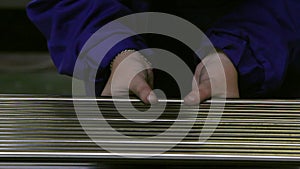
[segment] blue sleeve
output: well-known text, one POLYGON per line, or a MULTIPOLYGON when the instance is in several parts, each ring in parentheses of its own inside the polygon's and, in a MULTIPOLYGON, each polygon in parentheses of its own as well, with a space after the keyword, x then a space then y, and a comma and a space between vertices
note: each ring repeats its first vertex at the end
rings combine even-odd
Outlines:
MULTIPOLYGON (((33 22, 44 35, 47 38, 48 46, 51 56, 59 72, 63 74, 72 75, 76 60, 82 48, 88 39, 100 28, 109 22, 113 20, 131 13, 129 9, 116 0, 32 0, 27 7, 27 13, 32 22, 33 22)), ((96 75, 98 79, 90 79, 102 83, 101 88, 103 88, 109 74, 109 70, 107 70, 111 61, 117 54, 126 49, 137 49, 144 48, 144 44, 138 37, 134 37, 126 39, 113 48, 105 57, 99 68, 100 75, 96 75)), ((98 39, 108 39, 113 35, 118 34, 120 30, 112 30, 102 35, 98 39)))
POLYGON ((216 48, 223 50, 228 56, 236 67, 239 74, 239 84, 241 96, 254 97, 269 96, 275 91, 279 89, 283 82, 287 71, 287 68, 291 61, 292 53, 291 42, 299 41, 300 37, 299 27, 300 28, 300 0, 248 0, 228 15, 224 17, 213 26, 207 33, 208 36, 216 48))

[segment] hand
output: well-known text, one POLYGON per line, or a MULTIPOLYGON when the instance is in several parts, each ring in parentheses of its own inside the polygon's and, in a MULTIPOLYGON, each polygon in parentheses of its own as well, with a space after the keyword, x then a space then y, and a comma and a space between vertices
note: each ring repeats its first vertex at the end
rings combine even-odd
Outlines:
POLYGON ((114 60, 112 64, 112 72, 108 81, 101 95, 104 96, 117 96, 128 95, 129 91, 133 93, 140 98, 143 102, 148 104, 157 102, 158 99, 152 90, 153 84, 153 73, 150 65, 140 53, 132 50, 128 50, 123 52, 117 56, 114 60), (117 66, 122 65, 119 67, 117 66))
POLYGON ((203 101, 212 97, 231 98, 239 98, 238 81, 238 77, 237 72, 233 64, 225 54, 221 53, 216 53, 207 56, 203 59, 201 63, 198 64, 194 75, 195 80, 193 83, 192 90, 184 99, 185 104, 191 105, 198 104, 203 101), (218 63, 222 62, 223 68, 218 63), (226 89, 223 84, 226 82, 226 89), (223 76, 225 72, 225 77, 223 76))

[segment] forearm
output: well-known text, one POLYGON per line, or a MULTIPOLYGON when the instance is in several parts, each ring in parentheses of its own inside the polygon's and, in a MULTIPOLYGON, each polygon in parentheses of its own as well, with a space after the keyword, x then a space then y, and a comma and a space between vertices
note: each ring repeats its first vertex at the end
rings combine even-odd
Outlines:
MULTIPOLYGON (((59 72, 65 74, 72 75, 75 63, 82 48, 90 37, 100 28, 113 20, 131 13, 129 9, 117 1, 115 0, 63 0, 65 1, 57 0, 35 0, 28 5, 27 12, 29 17, 44 35, 47 39, 48 43, 48 47, 54 62, 57 67, 59 72)), ((130 38, 114 47, 106 56, 99 68, 102 69, 107 67, 114 56, 115 56, 123 50, 129 48, 142 48, 143 44, 137 37, 134 38, 130 38)), ((99 39, 98 43, 103 42, 111 37, 128 32, 132 31, 124 26, 124 27, 97 35, 99 39)), ((87 64, 92 63, 87 61, 87 64)), ((88 58, 87 59, 92 60, 92 58, 88 58)), ((88 65, 92 67, 95 65, 88 65)))

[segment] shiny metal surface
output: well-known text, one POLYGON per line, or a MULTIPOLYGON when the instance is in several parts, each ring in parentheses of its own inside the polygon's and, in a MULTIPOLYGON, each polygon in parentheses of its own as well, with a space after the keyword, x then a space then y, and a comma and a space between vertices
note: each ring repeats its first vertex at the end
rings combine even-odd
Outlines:
MULTIPOLYGON (((160 149, 160 144, 175 144, 171 138, 176 136, 181 132, 185 132, 184 126, 190 119, 182 119, 179 127, 168 137, 162 137, 161 141, 151 142, 145 146, 143 142, 133 142, 120 140, 109 133, 106 127, 95 128, 95 133, 100 135, 97 141, 109 144, 114 148, 120 150, 126 157, 117 156, 100 148, 86 135, 78 121, 73 106, 73 99, 54 96, 6 95, 0 95, 0 157, 36 157, 77 158, 98 159, 136 157, 141 156, 145 153, 160 149), (138 149, 142 143, 141 151, 134 152, 130 151, 133 146, 138 149)), ((300 100, 227 100, 224 112, 217 128, 213 135, 204 143, 198 141, 199 134, 206 118, 211 101, 202 102, 199 110, 195 110, 192 106, 184 106, 183 109, 187 112, 197 111, 198 115, 196 123, 186 138, 172 149, 164 153, 151 158, 156 159, 165 159, 174 160, 178 159, 213 160, 284 161, 292 161, 296 162, 300 160, 300 100)), ((107 98, 98 98, 98 102, 105 118, 100 120, 106 120, 118 131, 123 134, 134 137, 150 137, 166 130, 175 120, 178 107, 182 104, 182 100, 161 100, 168 103, 167 109, 162 117, 153 123, 147 124, 133 123, 127 120, 116 112, 111 99, 107 98)), ((121 99, 116 101, 124 103, 123 109, 126 110, 126 105, 130 100, 138 109, 147 109, 145 105, 136 99, 128 100, 121 99)), ((96 112, 87 112, 86 118, 92 126, 100 121, 93 118, 96 112)), ((76 99, 82 102, 82 106, 89 106, 90 98, 76 99)), ((144 114, 140 119, 148 117, 144 114)), ((211 120, 211 124, 216 123, 211 120)))

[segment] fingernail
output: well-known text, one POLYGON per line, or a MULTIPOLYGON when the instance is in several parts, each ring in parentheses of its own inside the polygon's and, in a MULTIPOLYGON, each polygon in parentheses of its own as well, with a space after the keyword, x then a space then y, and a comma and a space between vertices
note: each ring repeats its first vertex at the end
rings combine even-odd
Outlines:
POLYGON ((197 96, 195 94, 191 94, 187 96, 187 98, 186 96, 184 100, 185 104, 191 105, 196 104, 197 104, 197 96))
POLYGON ((158 100, 155 94, 153 94, 155 93, 151 91, 147 98, 147 100, 148 100, 150 104, 154 104, 158 102, 158 100))
POLYGON ((195 102, 196 98, 196 96, 192 94, 190 95, 186 98, 187 100, 187 101, 191 102, 195 102))

